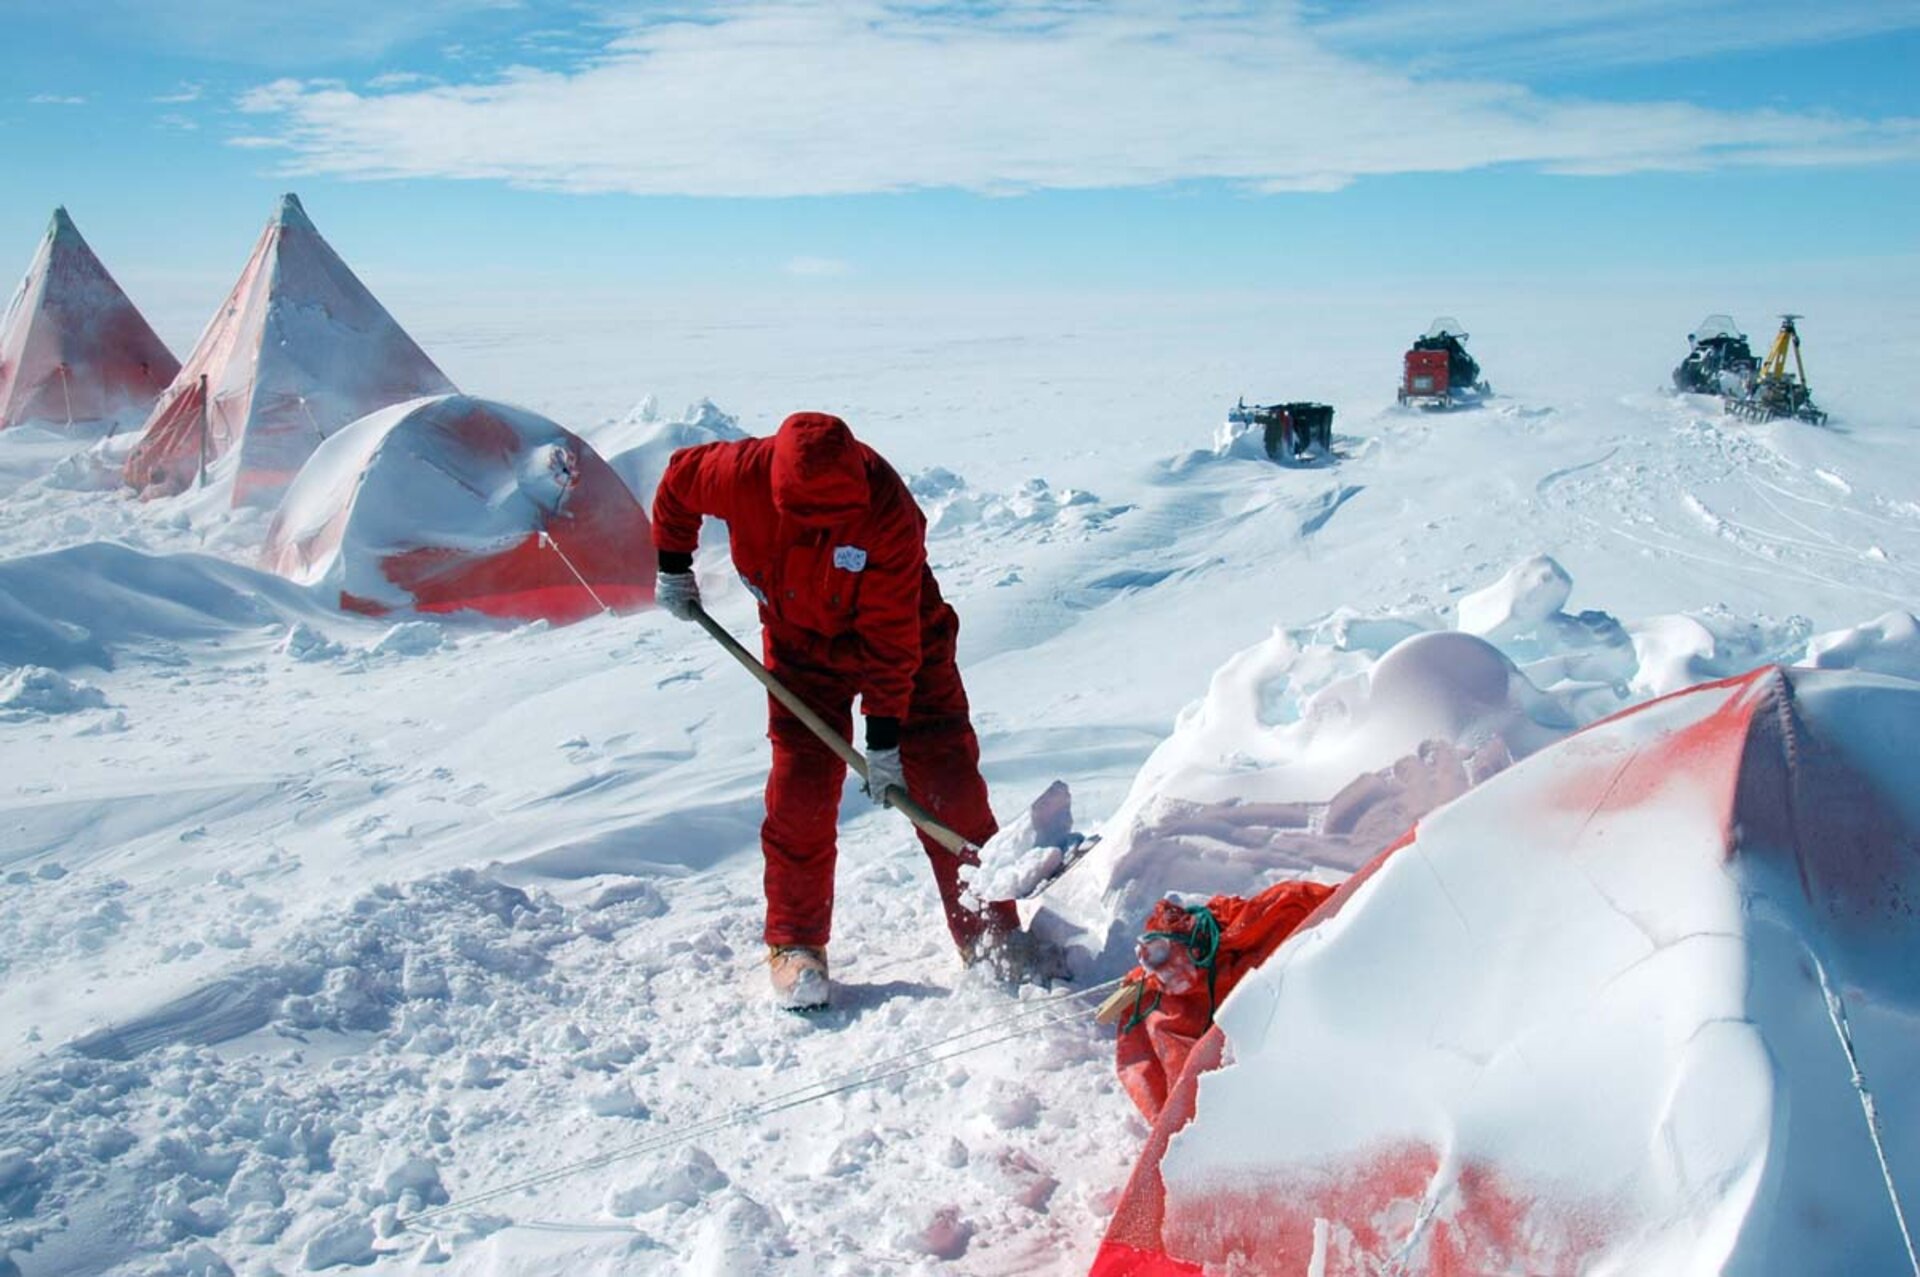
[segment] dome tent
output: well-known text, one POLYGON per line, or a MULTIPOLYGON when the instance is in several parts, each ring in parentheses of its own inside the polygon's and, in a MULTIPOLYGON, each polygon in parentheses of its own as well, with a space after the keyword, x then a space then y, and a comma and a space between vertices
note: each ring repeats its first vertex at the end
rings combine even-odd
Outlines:
POLYGON ((1867 674, 1768 668, 1656 700, 1553 745, 1434 813, 1342 887, 1226 999, 1162 1109, 1091 1271, 1098 1277, 1164 1277, 1246 1271, 1352 1273, 1908 1271, 1904 1218, 1920 1182, 1920 874, 1920 685, 1867 674))
POLYGON ((504 618, 569 623, 603 610, 630 611, 652 602, 654 558, 646 515, 617 475, 582 439, 542 416, 507 405, 458 395, 442 395, 395 405, 364 417, 326 439, 288 489, 269 529, 261 565, 292 580, 332 592, 345 610, 376 615, 398 610, 440 613, 466 610, 504 618))
POLYGON ((344 263, 310 221, 296 196, 288 194, 260 237, 237 283, 155 408, 124 467, 126 481, 145 496, 173 495, 201 483, 230 485, 232 505, 271 507, 324 438, 371 411, 421 396, 451 392, 454 386, 344 263))
POLYGON ((26 274, 0 322, 0 429, 30 423, 61 426, 134 424, 143 419, 180 365, 94 254, 64 208, 57 208, 26 274))

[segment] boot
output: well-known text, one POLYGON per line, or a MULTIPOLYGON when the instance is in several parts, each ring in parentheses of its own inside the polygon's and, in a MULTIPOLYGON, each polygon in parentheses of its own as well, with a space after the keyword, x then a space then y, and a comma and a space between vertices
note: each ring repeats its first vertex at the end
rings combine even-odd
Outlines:
POLYGON ((828 1005, 830 994, 826 950, 822 947, 799 945, 770 946, 767 958, 775 1002, 784 1009, 801 1012, 824 1009, 828 1005))

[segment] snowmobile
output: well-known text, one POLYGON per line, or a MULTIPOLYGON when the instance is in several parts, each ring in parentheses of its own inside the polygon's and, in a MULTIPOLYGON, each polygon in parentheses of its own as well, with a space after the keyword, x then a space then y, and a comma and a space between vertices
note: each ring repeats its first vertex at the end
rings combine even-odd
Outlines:
POLYGON ((1280 462, 1303 460, 1315 454, 1326 455, 1331 454, 1331 432, 1334 410, 1330 405, 1307 402, 1297 402, 1266 405, 1247 405, 1243 397, 1229 413, 1228 420, 1231 425, 1259 426, 1263 431, 1264 448, 1269 457, 1280 462))
POLYGON ((1781 327, 1757 375, 1743 395, 1727 397, 1726 410, 1735 415, 1759 422, 1788 416, 1817 425, 1827 421, 1827 414, 1812 403, 1795 322, 1801 316, 1783 313, 1781 327), (1789 373, 1786 366, 1790 350, 1798 374, 1789 373))
POLYGON ((1466 351, 1464 344, 1468 336, 1458 321, 1450 317, 1442 317, 1435 320, 1426 333, 1416 340, 1404 359, 1403 381, 1398 393, 1399 404, 1439 409, 1476 405, 1492 393, 1489 384, 1482 379, 1480 366, 1466 351))
POLYGON ((1723 395, 1738 398, 1750 392, 1759 365, 1749 346, 1747 338, 1728 315, 1715 314, 1706 316, 1688 337, 1691 351, 1671 376, 1677 392, 1723 395))

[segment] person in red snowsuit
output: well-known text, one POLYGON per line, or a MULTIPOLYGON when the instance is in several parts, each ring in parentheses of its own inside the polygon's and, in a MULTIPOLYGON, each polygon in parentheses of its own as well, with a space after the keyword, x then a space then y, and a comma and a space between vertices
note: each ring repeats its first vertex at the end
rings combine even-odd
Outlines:
MULTIPOLYGON (((955 652, 959 623, 927 563, 924 516, 896 471, 836 416, 802 412, 788 417, 774 436, 694 446, 675 452, 657 488, 651 515, 662 606, 685 618, 699 599, 691 562, 704 516, 726 521, 734 567, 759 604, 766 666, 849 741, 856 698, 863 716, 872 796, 898 783, 938 819, 977 847, 997 832, 955 652)), ((765 929, 776 991, 789 1006, 825 1005, 825 950, 831 932, 838 811, 847 765, 786 708, 769 698, 772 757, 762 829, 767 907, 765 929)), ((972 909, 961 900, 959 873, 966 860, 921 834, 951 935, 969 962, 987 941, 1018 930, 1018 916, 1008 901, 972 909)))

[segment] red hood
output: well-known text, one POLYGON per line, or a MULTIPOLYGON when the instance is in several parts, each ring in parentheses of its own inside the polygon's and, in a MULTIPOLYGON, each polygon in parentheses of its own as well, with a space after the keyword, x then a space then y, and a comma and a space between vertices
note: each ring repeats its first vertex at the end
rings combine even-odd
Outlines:
POLYGON ((771 473, 772 496, 775 507, 788 518, 807 525, 831 525, 866 512, 871 501, 864 452, 843 419, 823 413, 797 413, 785 419, 775 437, 771 473))

